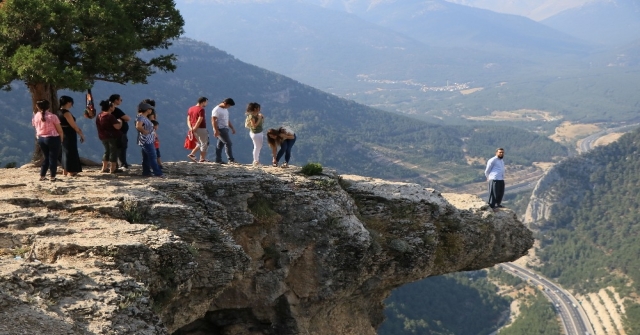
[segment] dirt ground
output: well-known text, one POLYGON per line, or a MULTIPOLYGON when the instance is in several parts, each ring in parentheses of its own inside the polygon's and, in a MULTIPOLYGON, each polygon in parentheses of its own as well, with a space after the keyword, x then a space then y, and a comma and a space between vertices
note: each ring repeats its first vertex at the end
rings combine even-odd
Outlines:
POLYGON ((479 91, 483 90, 485 88, 471 88, 473 89, 462 90, 459 92, 463 95, 467 95, 472 94, 479 91))
POLYGON ((618 140, 625 133, 612 133, 601 137, 597 139, 594 143, 594 147, 606 145, 610 144, 618 140))
POLYGON ((602 129, 596 125, 592 124, 573 124, 570 122, 563 122, 560 126, 555 129, 555 134, 550 136, 549 138, 556 142, 563 143, 567 143, 587 136, 597 132, 602 129))
POLYGON ((467 119, 472 120, 495 121, 548 121, 559 120, 563 117, 554 115, 549 112, 540 110, 526 109, 519 109, 521 110, 505 111, 493 111, 490 115, 480 116, 462 116, 467 119))
POLYGON ((602 335, 615 334, 626 335, 622 325, 622 318, 621 313, 624 313, 624 301, 615 290, 613 287, 601 290, 597 293, 591 293, 586 296, 575 296, 583 307, 593 326, 595 335, 602 335), (606 291, 614 293, 613 300, 606 291))

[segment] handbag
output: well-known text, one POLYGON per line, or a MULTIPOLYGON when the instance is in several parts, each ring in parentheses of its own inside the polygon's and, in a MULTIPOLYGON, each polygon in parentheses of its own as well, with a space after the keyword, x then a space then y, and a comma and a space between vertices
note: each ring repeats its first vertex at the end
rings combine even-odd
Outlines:
POLYGON ((184 146, 185 149, 192 150, 196 148, 197 146, 197 141, 194 136, 192 131, 188 131, 187 135, 185 139, 184 146))

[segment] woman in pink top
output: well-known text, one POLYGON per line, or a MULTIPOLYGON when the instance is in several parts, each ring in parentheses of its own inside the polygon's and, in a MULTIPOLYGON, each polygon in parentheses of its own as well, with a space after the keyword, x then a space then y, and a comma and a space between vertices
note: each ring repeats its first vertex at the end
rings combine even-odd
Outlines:
POLYGON ((50 105, 49 101, 45 100, 40 100, 36 102, 37 111, 35 109, 31 124, 36 128, 36 134, 37 142, 42 151, 44 156, 44 160, 41 167, 40 176, 41 181, 46 180, 46 173, 48 168, 50 171, 50 181, 56 181, 57 161, 63 137, 63 131, 60 125, 59 117, 49 111, 50 105))

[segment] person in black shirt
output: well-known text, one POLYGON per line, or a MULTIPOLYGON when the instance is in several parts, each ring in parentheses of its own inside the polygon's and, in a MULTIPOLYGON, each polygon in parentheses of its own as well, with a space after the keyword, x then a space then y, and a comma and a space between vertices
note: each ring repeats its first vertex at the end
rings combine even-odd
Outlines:
POLYGON ((64 175, 76 176, 82 169, 78 151, 77 140, 78 134, 80 137, 80 141, 82 144, 85 140, 83 132, 76 123, 76 119, 70 111, 70 110, 74 103, 74 101, 71 97, 62 95, 59 100, 59 104, 60 108, 57 115, 60 120, 60 124, 64 133, 64 139, 62 143, 62 155, 61 159, 64 175))
POLYGON ((112 94, 108 100, 116 107, 112 113, 112 115, 117 119, 122 120, 122 127, 120 130, 122 134, 119 144, 119 155, 118 159, 119 161, 120 167, 127 169, 130 167, 127 161, 127 155, 126 151, 128 146, 128 141, 127 132, 129 128, 128 122, 131 118, 127 115, 120 109, 118 107, 123 101, 119 94, 112 94))

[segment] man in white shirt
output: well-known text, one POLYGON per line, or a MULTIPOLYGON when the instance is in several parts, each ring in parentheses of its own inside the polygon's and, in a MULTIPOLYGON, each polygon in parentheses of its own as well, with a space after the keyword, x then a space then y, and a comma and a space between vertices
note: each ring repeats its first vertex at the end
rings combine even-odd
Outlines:
POLYGON ((235 134, 235 129, 229 119, 229 113, 228 109, 236 104, 232 98, 226 98, 212 110, 212 124, 214 133, 214 137, 218 138, 216 149, 216 158, 215 162, 221 164, 225 164, 222 160, 221 154, 224 147, 228 158, 228 162, 232 164, 235 162, 232 151, 232 144, 229 132, 230 129, 232 134, 235 134))
POLYGON ((489 198, 488 203, 490 207, 497 211, 498 209, 503 207, 501 204, 505 189, 504 176, 505 169, 503 160, 504 152, 504 148, 498 148, 495 156, 488 160, 486 169, 485 170, 485 175, 489 183, 489 198))

